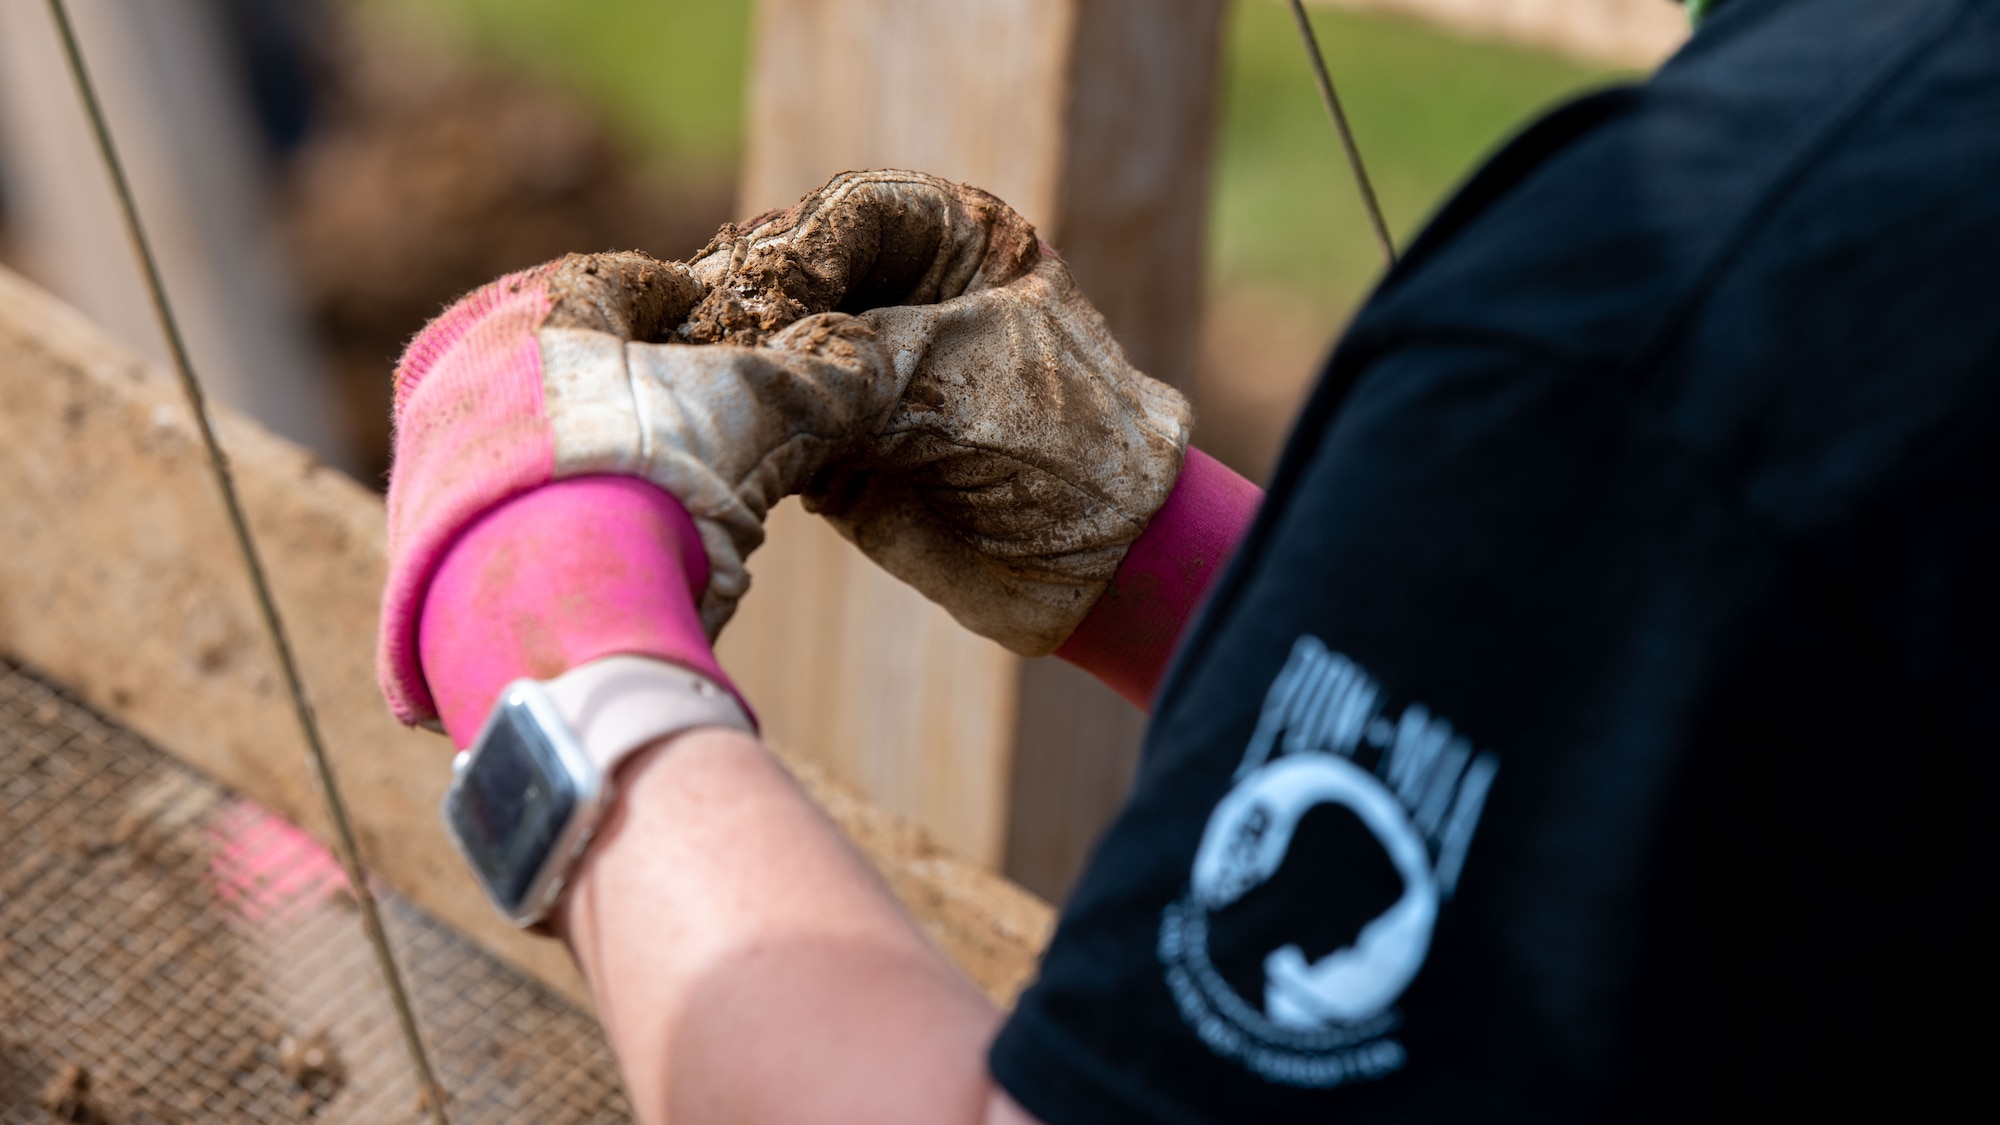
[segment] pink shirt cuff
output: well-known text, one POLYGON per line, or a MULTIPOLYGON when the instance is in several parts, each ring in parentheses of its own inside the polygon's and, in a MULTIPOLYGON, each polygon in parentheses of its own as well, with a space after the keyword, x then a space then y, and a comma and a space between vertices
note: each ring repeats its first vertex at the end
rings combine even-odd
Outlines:
POLYGON ((419 620, 418 648, 422 671, 444 726, 456 746, 467 747, 506 684, 520 677, 547 679, 598 657, 619 654, 651 656, 689 667, 741 697, 720 669, 694 606, 708 579, 707 559, 694 524, 677 500, 649 482, 623 476, 589 476, 554 482, 516 496, 480 515, 449 548, 425 591, 419 620))
POLYGON ((1170 496, 1129 551, 1105 593, 1056 654, 1091 673, 1141 709, 1148 709, 1181 633, 1249 527, 1264 497, 1261 489, 1192 446, 1170 496))

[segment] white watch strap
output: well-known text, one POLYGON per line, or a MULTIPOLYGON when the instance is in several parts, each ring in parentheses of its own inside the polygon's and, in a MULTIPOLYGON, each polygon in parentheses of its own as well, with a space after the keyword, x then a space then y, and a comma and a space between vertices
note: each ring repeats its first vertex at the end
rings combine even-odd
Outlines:
POLYGON ((607 778, 626 755, 669 735, 706 727, 727 727, 754 734, 755 729, 743 709, 732 696, 704 676, 680 666, 647 657, 623 655, 601 658, 575 668, 543 685, 587 756, 607 778))

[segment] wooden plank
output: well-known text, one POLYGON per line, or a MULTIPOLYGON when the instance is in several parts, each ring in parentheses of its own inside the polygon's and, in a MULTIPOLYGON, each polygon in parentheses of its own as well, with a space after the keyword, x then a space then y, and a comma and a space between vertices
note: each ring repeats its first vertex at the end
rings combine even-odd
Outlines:
POLYGON ((994 795, 1006 792, 1016 696, 1013 655, 961 629, 946 615, 867 562, 818 518, 788 500, 769 519, 770 540, 751 558, 752 590, 718 644, 720 659, 754 704, 772 745, 826 766, 832 775, 885 806, 922 824, 954 851, 995 869, 1006 827, 994 795))
MULTIPOLYGON (((76 312, 12 274, 0 272, 0 556, 0 649, 60 681, 104 712, 200 771, 325 837, 322 807, 201 451, 175 386, 76 312)), ((396 725, 376 694, 372 656, 384 554, 384 518, 380 499, 239 415, 218 409, 218 423, 371 870, 410 899, 496 954, 581 1002, 586 994, 560 945, 516 932, 492 911, 445 838, 437 807, 449 777, 450 749, 440 738, 396 725)), ((925 835, 861 800, 807 764, 795 771, 877 866, 930 934, 991 994, 1008 1001, 1030 974, 1051 922, 1047 905, 975 865, 949 856, 925 835)))
MULTIPOLYGON (((764 0, 759 8, 743 192, 745 214, 786 204, 843 169, 909 166, 988 188, 1023 212, 1060 248, 1139 366, 1179 386, 1191 386, 1221 0, 764 0)), ((1017 862, 1045 889, 1065 886, 1084 849, 1123 794, 1142 721, 1135 711, 1076 670, 1051 662, 1024 673, 1021 662, 959 629, 942 612, 880 573, 818 522, 789 507, 772 520, 771 540, 750 564, 758 588, 724 642, 723 657, 763 710, 777 739, 937 833, 962 853, 999 865, 1017 862)))
POLYGON ((1137 367, 1185 391, 1192 389, 1197 349, 1211 156, 1224 0, 1079 0, 1064 86, 1066 121, 1059 211, 1052 224, 1052 238, 1137 367))
MULTIPOLYGON (((1136 367, 1193 395, 1199 336, 1208 192, 1224 3, 1220 0, 1085 0, 1078 4, 1066 78, 1066 124, 1060 202, 1053 238, 1136 367)), ((1099 835, 1122 804, 1136 766, 1145 716, 1080 670, 1049 659, 1024 666, 1008 813, 1006 874, 1054 901, 1065 896, 1099 835)))
POLYGON ((1041 225, 1054 223, 1060 189, 1067 65, 1077 15, 1072 0, 784 0, 764 0, 758 5, 742 194, 746 212, 787 205, 837 172, 856 168, 908 167, 985 186, 1041 225))
MULTIPOLYGON (((1015 657, 961 629, 943 612, 868 563, 820 521, 788 502, 770 520, 770 541, 750 560, 754 586, 719 652, 760 710, 774 742, 827 765, 834 775, 928 828, 956 851, 997 868, 1005 846, 1005 807, 1018 693, 1015 657)), ((914 0, 764 0, 758 7, 742 196, 744 214, 787 205, 843 169, 909 166, 985 186, 1040 222, 1054 212, 1058 188, 1062 74, 1070 17, 1068 0, 972 0, 945 5, 914 0)))

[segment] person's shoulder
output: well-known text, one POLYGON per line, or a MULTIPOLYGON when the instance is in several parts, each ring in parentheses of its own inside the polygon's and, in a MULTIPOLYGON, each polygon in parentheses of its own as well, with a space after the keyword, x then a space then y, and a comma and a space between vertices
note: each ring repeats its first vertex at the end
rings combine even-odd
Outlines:
POLYGON ((1466 185, 1385 282, 1337 350, 1300 429, 1328 425, 1394 354, 1414 348, 1487 348, 1513 371, 1590 381, 1678 440, 1729 488, 1761 493, 1782 509, 1839 514, 1852 495, 1896 488, 1906 469, 2000 432, 2000 387, 1986 377, 2000 359, 2000 321, 1991 315, 1991 294, 2000 290, 2000 256, 1990 250, 2000 227, 2000 148, 2000 6, 1969 0, 1729 0, 1716 20, 1648 82, 1578 100, 1525 132, 1466 185))
POLYGON ((1732 0, 1684 50, 1643 83, 1595 92, 1556 109, 1511 140, 1439 212, 1357 319, 1343 357, 1352 364, 1413 338, 1503 338, 1598 369, 1628 370, 1647 343, 1658 344, 1757 234, 1760 216, 1808 182, 1833 150, 1882 146, 1863 122, 1869 105, 1927 81, 1926 58, 1968 6, 1967 0, 1920 0, 1886 5, 1868 0, 1732 0))

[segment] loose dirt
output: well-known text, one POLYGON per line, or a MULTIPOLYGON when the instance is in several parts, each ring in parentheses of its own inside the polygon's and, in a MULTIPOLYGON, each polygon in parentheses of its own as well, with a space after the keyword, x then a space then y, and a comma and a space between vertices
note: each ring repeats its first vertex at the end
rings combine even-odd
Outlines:
POLYGON ((346 1081, 346 1071, 335 1048, 323 1029, 303 1036, 287 1035, 280 1039, 277 1048, 279 1066, 291 1082, 312 1099, 323 1101, 336 1096, 346 1081))
POLYGON ((40 1102, 54 1120, 82 1125, 100 1125, 105 1119, 91 1102, 89 1093, 90 1077, 88 1070, 78 1065, 70 1064, 64 1066, 41 1093, 40 1102))
MULTIPOLYGON (((416 1088, 366 939, 326 885, 340 870, 321 846, 270 813, 235 799, 12 664, 0 660, 0 1029, 0 1125, 96 1122, 107 1125, 309 1120, 325 1125, 417 1125, 416 1088)), ((437 1065, 459 1121, 629 1121, 610 1056, 591 1019, 473 950, 466 941, 384 891, 383 912, 437 1065), (499 1056, 521 1060, 502 1074, 491 1063, 499 1056)))
POLYGON ((834 311, 853 313, 892 304, 929 304, 1013 280, 1034 267, 1041 253, 1034 226, 995 197, 977 188, 915 173, 868 172, 840 174, 790 209, 760 216, 741 226, 727 223, 689 263, 709 290, 679 333, 686 342, 755 344, 802 317, 834 311))
POLYGON ((636 340, 654 341, 668 338, 703 296, 703 288, 685 266, 660 260, 638 251, 565 255, 548 278, 553 304, 547 326, 590 329, 636 340))

